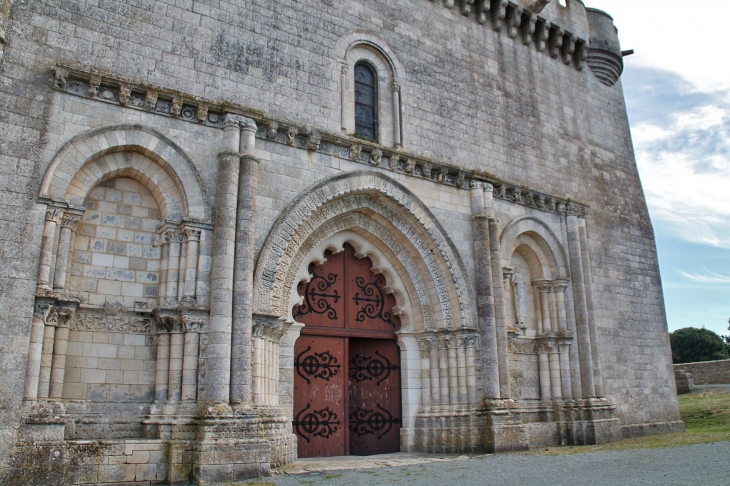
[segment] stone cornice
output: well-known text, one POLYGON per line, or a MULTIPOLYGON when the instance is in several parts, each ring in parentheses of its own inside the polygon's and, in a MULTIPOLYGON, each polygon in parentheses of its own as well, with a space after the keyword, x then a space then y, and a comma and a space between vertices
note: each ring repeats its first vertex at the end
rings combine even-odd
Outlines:
POLYGON ((95 71, 85 66, 75 66, 59 63, 53 70, 53 86, 56 90, 97 101, 153 113, 215 128, 223 129, 225 114, 237 114, 252 119, 257 125, 256 138, 351 160, 367 165, 405 174, 462 189, 469 189, 471 181, 485 182, 494 186, 494 197, 547 212, 563 213, 567 203, 587 209, 588 205, 557 196, 549 195, 515 183, 503 180, 483 171, 473 170, 468 171, 458 166, 408 152, 313 127, 280 117, 272 117, 260 111, 236 104, 211 100, 111 73, 95 71))

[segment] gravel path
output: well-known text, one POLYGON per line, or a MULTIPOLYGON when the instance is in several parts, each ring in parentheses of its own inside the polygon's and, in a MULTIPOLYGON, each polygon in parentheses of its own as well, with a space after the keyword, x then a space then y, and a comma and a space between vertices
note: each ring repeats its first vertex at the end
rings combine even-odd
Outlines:
POLYGON ((642 449, 554 456, 511 454, 482 456, 466 460, 423 464, 400 467, 387 467, 349 471, 336 471, 273 477, 265 479, 281 486, 298 485, 379 485, 388 484, 425 486, 510 485, 528 486, 533 485, 692 485, 730 485, 730 442, 713 443, 662 449, 642 449))

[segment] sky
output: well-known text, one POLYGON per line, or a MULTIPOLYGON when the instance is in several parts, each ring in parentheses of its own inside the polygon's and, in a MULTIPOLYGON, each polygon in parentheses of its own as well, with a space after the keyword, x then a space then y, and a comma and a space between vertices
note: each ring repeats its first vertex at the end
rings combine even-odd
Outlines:
POLYGON ((730 65, 725 50, 730 0, 704 0, 697 2, 674 0, 584 0, 586 6, 603 10, 614 18, 623 50, 634 49, 636 54, 624 58, 625 66, 622 81, 638 165, 656 236, 669 331, 687 327, 703 327, 727 336, 730 313, 730 65))

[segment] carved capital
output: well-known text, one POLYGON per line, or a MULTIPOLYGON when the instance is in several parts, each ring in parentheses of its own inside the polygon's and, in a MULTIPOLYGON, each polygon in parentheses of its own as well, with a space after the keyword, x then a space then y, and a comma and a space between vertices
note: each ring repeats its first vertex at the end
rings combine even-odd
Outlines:
POLYGON ((494 191, 494 186, 490 183, 487 182, 483 183, 483 188, 484 192, 493 193, 494 191))
POLYGON ((182 237, 188 241, 199 241, 202 233, 202 229, 194 228, 187 227, 183 229, 184 237, 182 237))
POLYGON ((396 82, 392 82, 391 84, 390 82, 390 88, 391 92, 396 92, 400 93, 401 87, 401 85, 400 84, 396 82))
POLYGON ((182 230, 176 229, 172 229, 164 232, 163 237, 163 244, 177 243, 181 243, 186 240, 187 236, 186 232, 182 230))
POLYGON ((243 117, 240 115, 230 113, 226 113, 223 117, 223 127, 225 128, 232 127, 236 127, 240 129, 241 123, 243 117))
POLYGON ((483 189, 484 187, 483 182, 481 181, 476 180, 472 179, 469 184, 471 189, 483 189))
POLYGON ((503 280, 507 281, 511 279, 511 278, 514 273, 514 269, 512 268, 507 267, 503 267, 502 271, 503 275, 503 280))
POLYGON ((63 216, 61 226, 66 227, 74 231, 76 224, 81 220, 81 215, 65 213, 63 216))
POLYGON ((58 224, 62 217, 64 212, 63 209, 55 207, 49 207, 46 211, 45 220, 53 222, 58 224))
POLYGON ((546 293, 551 291, 552 287, 552 281, 547 279, 535 279, 530 283, 542 293, 546 293))
POLYGON ((253 119, 246 117, 242 117, 241 116, 240 125, 241 130, 245 131, 256 132, 258 128, 256 123, 253 119))
POLYGON ((49 299, 36 299, 33 312, 33 316, 34 318, 42 320, 45 325, 53 306, 53 301, 49 299))
POLYGON ((341 74, 345 75, 346 74, 347 74, 349 67, 347 64, 342 64, 341 67, 341 74))
POLYGON ((184 328, 184 332, 189 333, 199 333, 203 331, 207 322, 207 318, 203 315, 193 314, 187 314, 183 313, 181 316, 181 321, 184 328))
POLYGON ((567 279, 556 279, 551 282, 551 286, 554 292, 563 292, 568 288, 570 281, 567 279))

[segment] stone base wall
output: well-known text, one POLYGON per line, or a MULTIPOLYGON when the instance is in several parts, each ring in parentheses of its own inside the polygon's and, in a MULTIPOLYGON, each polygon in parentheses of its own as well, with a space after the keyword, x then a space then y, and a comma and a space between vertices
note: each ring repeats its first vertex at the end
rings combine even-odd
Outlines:
POLYGON ((678 395, 683 394, 689 393, 695 388, 693 375, 681 369, 675 369, 675 381, 678 395))
POLYGON ((722 360, 701 362, 692 363, 674 364, 674 371, 680 370, 691 374, 695 385, 714 384, 730 384, 730 359, 726 360, 722 360))

